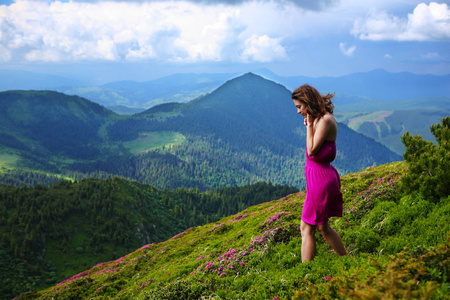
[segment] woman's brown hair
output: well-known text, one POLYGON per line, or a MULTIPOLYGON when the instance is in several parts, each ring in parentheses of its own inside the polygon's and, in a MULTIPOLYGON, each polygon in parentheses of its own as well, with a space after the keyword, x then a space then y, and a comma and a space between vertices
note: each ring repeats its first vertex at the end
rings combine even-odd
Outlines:
POLYGON ((328 94, 323 96, 313 87, 307 84, 306 84, 299 87, 293 91, 292 95, 292 99, 300 101, 306 104, 307 112, 309 114, 315 118, 319 118, 323 116, 327 112, 333 114, 334 106, 331 100, 334 96, 334 94, 328 94))

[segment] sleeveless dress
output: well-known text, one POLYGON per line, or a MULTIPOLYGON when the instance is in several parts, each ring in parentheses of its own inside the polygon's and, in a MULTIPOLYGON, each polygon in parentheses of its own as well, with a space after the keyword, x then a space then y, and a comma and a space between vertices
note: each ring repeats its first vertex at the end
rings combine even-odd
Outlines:
POLYGON ((305 173, 307 188, 307 193, 303 208, 301 219, 306 223, 313 225, 321 225, 327 222, 330 217, 342 217, 343 205, 343 200, 342 193, 340 189, 340 178, 338 172, 330 163, 336 158, 336 145, 335 141, 324 141, 319 151, 314 156, 309 156, 306 149, 306 159, 305 173))

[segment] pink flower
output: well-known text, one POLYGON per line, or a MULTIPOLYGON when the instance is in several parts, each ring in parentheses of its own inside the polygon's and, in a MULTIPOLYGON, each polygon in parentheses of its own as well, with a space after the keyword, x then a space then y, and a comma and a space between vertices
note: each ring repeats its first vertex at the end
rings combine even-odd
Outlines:
POLYGON ((243 262, 242 260, 241 265, 244 266, 245 264, 244 260, 243 262))

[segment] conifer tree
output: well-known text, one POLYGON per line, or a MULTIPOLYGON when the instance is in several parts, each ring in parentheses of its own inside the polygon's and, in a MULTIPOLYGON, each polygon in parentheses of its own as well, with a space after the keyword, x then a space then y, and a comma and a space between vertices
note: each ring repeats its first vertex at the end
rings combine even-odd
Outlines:
POLYGON ((425 141, 420 135, 414 137, 407 131, 402 137, 402 141, 406 148, 404 158, 407 162, 409 166, 408 176, 404 176, 402 180, 405 188, 412 191, 416 191, 433 201, 437 201, 442 197, 447 197, 450 193, 450 143, 449 139, 450 135, 450 117, 446 117, 442 120, 442 124, 438 123, 431 126, 431 131, 437 140, 437 145, 429 141, 425 141))

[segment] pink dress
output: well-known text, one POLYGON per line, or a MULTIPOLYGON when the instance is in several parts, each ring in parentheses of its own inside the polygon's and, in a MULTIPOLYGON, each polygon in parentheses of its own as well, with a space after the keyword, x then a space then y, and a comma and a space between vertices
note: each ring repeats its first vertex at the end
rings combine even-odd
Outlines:
POLYGON ((320 225, 326 223, 330 217, 342 217, 343 203, 342 193, 340 189, 340 178, 338 172, 330 163, 336 158, 336 145, 335 141, 324 141, 319 151, 314 156, 309 156, 306 150, 306 159, 305 174, 307 186, 307 193, 303 208, 301 219, 306 223, 313 225, 320 225))

